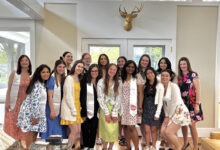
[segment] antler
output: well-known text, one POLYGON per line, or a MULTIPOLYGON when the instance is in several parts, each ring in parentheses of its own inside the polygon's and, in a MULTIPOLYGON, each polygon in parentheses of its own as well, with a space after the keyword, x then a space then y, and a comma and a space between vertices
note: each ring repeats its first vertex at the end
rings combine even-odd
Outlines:
POLYGON ((138 13, 143 9, 143 4, 141 4, 140 8, 137 8, 135 5, 135 7, 131 13, 131 14, 138 13), (136 7, 137 11, 134 11, 136 7))
POLYGON ((124 11, 125 12, 121 11, 121 6, 120 4, 119 9, 120 15, 124 18, 126 18, 127 13, 125 8, 124 7, 124 11))

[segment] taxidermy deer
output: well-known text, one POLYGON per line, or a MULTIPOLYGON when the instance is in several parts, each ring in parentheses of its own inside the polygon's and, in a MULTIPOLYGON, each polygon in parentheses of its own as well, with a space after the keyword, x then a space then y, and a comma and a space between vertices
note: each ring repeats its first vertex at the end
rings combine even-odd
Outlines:
POLYGON ((125 18, 125 21, 123 26, 126 31, 130 31, 132 28, 132 19, 136 17, 138 14, 143 8, 143 4, 141 4, 140 8, 135 7, 133 10, 130 14, 127 13, 125 7, 123 12, 121 9, 121 4, 119 8, 120 15, 124 18, 125 18), (135 12, 135 8, 137 9, 135 12))

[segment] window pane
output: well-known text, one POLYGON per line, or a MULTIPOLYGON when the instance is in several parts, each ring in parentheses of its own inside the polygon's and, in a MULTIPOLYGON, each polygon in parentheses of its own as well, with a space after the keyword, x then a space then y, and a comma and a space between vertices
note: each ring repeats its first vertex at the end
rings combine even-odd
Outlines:
POLYGON ((2 123, 4 118, 4 109, 4 105, 8 83, 8 78, 11 72, 17 68, 17 61, 20 55, 25 54, 29 56, 30 58, 30 33, 28 32, 23 32, 5 31, 0 31, 0 123, 2 123))
POLYGON ((150 56, 151 60, 151 66, 156 69, 157 69, 157 66, 159 59, 165 55, 165 46, 134 46, 134 52, 133 59, 136 63, 138 65, 139 60, 142 55, 144 54, 148 54, 150 56))
POLYGON ((110 64, 111 63, 115 63, 115 64, 117 63, 117 59, 119 56, 120 46, 111 46, 101 45, 103 46, 96 45, 93 45, 89 46, 89 51, 91 55, 92 59, 92 63, 98 63, 98 61, 99 55, 104 53, 105 54, 109 57, 110 64))

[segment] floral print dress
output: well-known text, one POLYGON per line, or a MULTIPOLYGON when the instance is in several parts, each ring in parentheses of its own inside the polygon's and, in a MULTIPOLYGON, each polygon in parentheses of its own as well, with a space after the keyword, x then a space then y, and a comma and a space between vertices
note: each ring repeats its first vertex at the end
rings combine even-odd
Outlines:
POLYGON ((200 121, 204 119, 203 113, 201 108, 201 104, 200 103, 199 108, 200 110, 198 114, 195 114, 194 110, 196 103, 196 91, 195 86, 193 82, 194 77, 195 78, 198 78, 198 74, 195 72, 190 72, 186 74, 181 78, 179 78, 178 83, 179 86, 181 91, 181 95, 184 102, 190 113, 190 115, 192 123, 195 122, 200 121))

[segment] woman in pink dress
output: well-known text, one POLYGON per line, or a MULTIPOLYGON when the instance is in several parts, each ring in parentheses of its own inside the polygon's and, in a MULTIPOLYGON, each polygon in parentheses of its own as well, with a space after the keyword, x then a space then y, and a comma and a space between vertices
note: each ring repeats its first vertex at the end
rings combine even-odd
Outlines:
POLYGON ((25 55, 23 55, 19 57, 17 66, 17 70, 12 72, 9 78, 8 83, 8 88, 6 96, 5 109, 4 129, 5 132, 10 136, 19 141, 24 141, 25 139, 26 134, 25 133, 21 131, 21 129, 17 127, 16 123, 17 123, 18 114, 20 110, 20 107, 22 103, 26 97, 26 88, 28 87, 30 80, 30 76, 32 73, 32 66, 29 57, 25 55))

